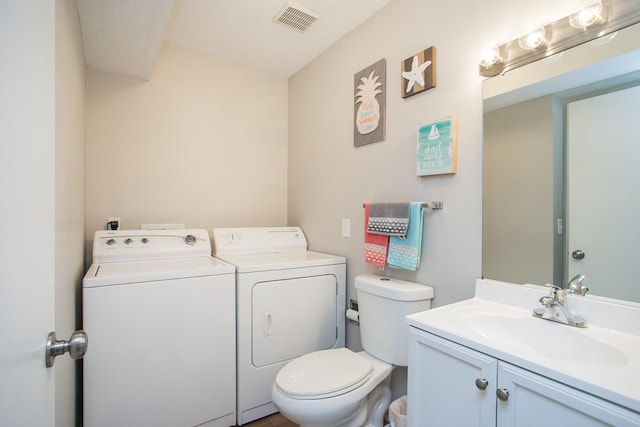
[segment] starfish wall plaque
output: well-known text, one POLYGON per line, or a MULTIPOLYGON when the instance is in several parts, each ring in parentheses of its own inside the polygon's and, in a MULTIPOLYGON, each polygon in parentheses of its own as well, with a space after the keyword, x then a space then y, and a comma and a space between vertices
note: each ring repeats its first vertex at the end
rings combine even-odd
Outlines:
POLYGON ((406 59, 402 62, 401 69, 401 93, 403 98, 405 98, 430 89, 436 86, 436 50, 434 46, 429 48, 406 59))

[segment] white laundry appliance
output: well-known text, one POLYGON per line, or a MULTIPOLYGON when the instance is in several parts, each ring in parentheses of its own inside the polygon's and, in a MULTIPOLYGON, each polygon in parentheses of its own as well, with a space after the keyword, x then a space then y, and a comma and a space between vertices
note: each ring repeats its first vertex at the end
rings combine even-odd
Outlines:
POLYGON ((168 426, 195 426, 226 427, 235 425, 235 267, 212 256, 208 230, 196 229, 181 230, 99 231, 95 233, 93 245, 93 262, 83 279, 83 327, 90 336, 89 348, 83 362, 83 427, 168 426))
POLYGON ((308 251, 305 235, 300 227, 261 227, 257 228, 217 228, 213 230, 214 255, 236 266, 237 335, 237 424, 241 425, 276 412, 270 393, 277 373, 289 361, 312 351, 344 347, 345 341, 346 279, 346 262, 345 257, 308 251))

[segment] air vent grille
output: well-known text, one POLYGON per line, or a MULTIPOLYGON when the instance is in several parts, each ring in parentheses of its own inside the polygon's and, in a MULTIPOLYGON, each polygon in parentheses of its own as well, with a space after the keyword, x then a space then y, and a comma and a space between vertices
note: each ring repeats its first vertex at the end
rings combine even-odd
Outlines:
POLYGON ((310 25, 314 23, 320 16, 312 11, 300 7, 291 3, 285 4, 285 5, 273 19, 274 21, 294 30, 299 32, 303 32, 308 29, 310 25))

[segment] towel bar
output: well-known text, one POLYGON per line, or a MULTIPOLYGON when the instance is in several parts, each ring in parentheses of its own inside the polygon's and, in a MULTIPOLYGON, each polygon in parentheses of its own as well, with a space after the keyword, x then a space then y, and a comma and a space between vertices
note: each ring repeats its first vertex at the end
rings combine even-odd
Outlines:
MULTIPOLYGON (((445 204, 441 201, 434 201, 430 203, 423 202, 421 207, 434 210, 443 209, 444 205, 445 204)), ((363 205, 363 209, 365 207, 364 203, 363 205)))

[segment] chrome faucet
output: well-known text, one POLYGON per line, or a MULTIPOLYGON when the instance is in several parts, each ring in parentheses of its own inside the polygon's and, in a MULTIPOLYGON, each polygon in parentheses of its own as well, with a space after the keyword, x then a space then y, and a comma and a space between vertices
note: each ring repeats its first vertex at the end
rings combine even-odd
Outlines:
POLYGON ((583 282, 586 277, 584 274, 578 274, 572 278, 565 287, 568 293, 573 294, 578 294, 584 296, 589 290, 587 285, 583 284, 583 282))
POLYGON ((545 308, 534 308, 532 315, 539 318, 565 324, 576 327, 584 328, 587 326, 584 318, 573 314, 569 311, 566 305, 566 294, 565 290, 554 285, 550 285, 550 295, 541 297, 539 301, 545 308))

